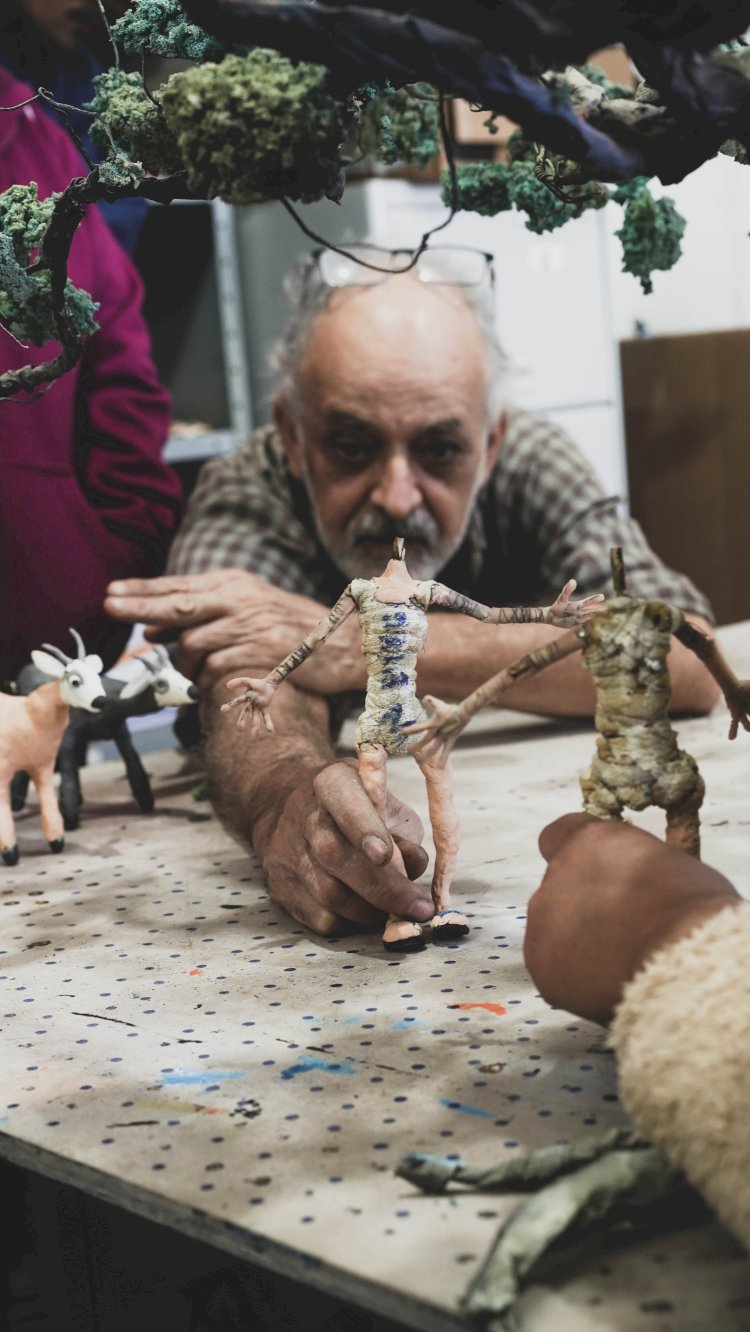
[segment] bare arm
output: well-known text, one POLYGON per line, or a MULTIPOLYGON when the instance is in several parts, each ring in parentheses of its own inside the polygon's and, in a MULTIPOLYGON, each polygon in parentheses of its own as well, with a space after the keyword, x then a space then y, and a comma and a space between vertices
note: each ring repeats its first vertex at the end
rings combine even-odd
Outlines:
POLYGON ((699 628, 695 622, 684 620, 675 632, 675 637, 704 664, 724 696, 731 718, 729 738, 735 739, 740 723, 745 730, 750 730, 748 711, 750 704, 750 682, 738 680, 724 657, 715 639, 706 626, 699 628))
POLYGON ((317 623, 308 635, 274 668, 262 679, 244 676, 227 680, 227 688, 234 690, 245 687, 244 692, 236 698, 222 704, 222 711, 228 711, 238 706, 240 710, 237 724, 239 729, 243 727, 246 715, 249 711, 253 725, 261 717, 268 731, 273 731, 273 723, 270 716, 270 702, 280 684, 310 656, 318 644, 324 643, 353 611, 355 604, 347 587, 326 618, 317 623))
POLYGON ((600 608, 604 598, 603 594, 597 594, 575 601, 570 600, 576 587, 576 581, 572 579, 567 582, 554 602, 550 606, 534 607, 523 606, 509 607, 490 607, 435 581, 431 588, 430 604, 462 614, 484 622, 501 625, 520 624, 543 624, 566 628, 572 628, 583 623, 600 608))
POLYGON ((328 737, 328 705, 324 699, 290 685, 282 687, 272 702, 273 732, 262 731, 250 741, 243 738, 219 707, 227 682, 218 682, 202 706, 206 733, 205 760, 212 800, 224 824, 243 841, 251 843, 267 874, 270 896, 300 922, 321 934, 335 934, 354 927, 382 925, 385 913, 426 920, 433 912, 432 902, 392 865, 393 842, 401 849, 408 872, 416 877, 423 872, 427 859, 420 846, 422 830, 416 813, 391 796, 385 823, 368 800, 354 766, 336 759, 328 737))

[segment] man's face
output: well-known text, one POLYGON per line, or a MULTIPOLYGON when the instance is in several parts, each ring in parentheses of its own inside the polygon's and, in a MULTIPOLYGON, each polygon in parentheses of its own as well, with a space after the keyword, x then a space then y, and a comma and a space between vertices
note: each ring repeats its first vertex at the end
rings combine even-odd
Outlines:
POLYGON ((350 288, 337 294, 315 324, 302 361, 295 407, 276 411, 292 474, 304 481, 310 496, 319 537, 338 567, 349 577, 373 577, 383 570, 396 536, 406 537, 406 559, 413 577, 431 578, 448 562, 463 540, 474 500, 494 462, 502 431, 487 426, 486 350, 474 320, 458 293, 446 286, 425 286, 405 275, 370 288, 350 288))
POLYGON ((31 20, 56 46, 63 50, 73 50, 86 43, 94 34, 98 34, 99 26, 101 22, 96 0, 22 0, 23 7, 31 20))

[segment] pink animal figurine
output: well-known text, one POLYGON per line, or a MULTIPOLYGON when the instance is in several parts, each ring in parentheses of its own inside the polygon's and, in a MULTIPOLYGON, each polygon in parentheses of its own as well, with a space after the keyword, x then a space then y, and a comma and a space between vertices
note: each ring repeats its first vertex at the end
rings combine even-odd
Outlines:
POLYGON ((45 644, 45 651, 32 651, 33 664, 53 679, 27 696, 0 695, 0 854, 5 865, 15 865, 19 858, 10 799, 10 783, 15 771, 24 770, 29 774, 38 792, 42 827, 52 852, 59 853, 64 847, 63 819, 58 806, 53 780, 58 749, 73 706, 92 712, 98 711, 107 703, 101 676, 103 664, 99 656, 86 654, 80 635, 71 628, 77 647, 77 658, 71 658, 55 647, 45 644))

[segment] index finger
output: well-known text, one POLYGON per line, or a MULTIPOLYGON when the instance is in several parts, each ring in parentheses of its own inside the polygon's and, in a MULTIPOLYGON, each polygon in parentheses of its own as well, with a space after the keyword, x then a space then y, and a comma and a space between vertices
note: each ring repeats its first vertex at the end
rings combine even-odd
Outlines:
POLYGON ((362 851, 372 864, 383 865, 389 861, 393 853, 393 842, 389 831, 372 803, 355 771, 348 764, 332 763, 315 776, 314 786, 316 795, 320 804, 332 818, 350 845, 362 851))
MULTIPOLYGON (((183 582, 170 588, 155 589, 147 580, 131 580, 131 583, 117 583, 111 584, 104 601, 105 610, 115 618, 147 623, 151 627, 182 628, 216 618, 226 613, 228 608, 226 587, 212 584, 190 585, 183 582), (128 592, 114 593, 112 588, 129 588, 128 592), (139 592, 131 589, 138 583, 146 590, 139 592)), ((155 579, 154 584, 172 581, 155 579)))
POLYGON ((226 581, 226 571, 218 571, 202 574, 166 575, 150 578, 134 578, 114 580, 107 586, 107 594, 113 596, 134 596, 143 597, 152 595, 157 596, 194 592, 198 584, 208 589, 226 581))

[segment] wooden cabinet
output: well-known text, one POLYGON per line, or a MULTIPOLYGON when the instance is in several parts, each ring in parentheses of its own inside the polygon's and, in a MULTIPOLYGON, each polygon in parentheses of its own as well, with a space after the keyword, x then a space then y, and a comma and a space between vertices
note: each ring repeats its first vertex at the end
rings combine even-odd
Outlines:
POLYGON ((666 562, 690 575, 711 599, 719 624, 750 618, 750 328, 707 333, 631 340, 621 343, 622 385, 631 512, 640 522, 652 546, 666 562))

